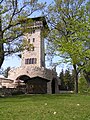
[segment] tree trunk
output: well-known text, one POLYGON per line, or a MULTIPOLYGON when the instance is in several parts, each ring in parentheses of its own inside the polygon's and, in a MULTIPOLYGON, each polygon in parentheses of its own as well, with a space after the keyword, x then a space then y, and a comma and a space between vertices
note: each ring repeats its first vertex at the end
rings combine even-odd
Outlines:
POLYGON ((75 92, 77 95, 78 91, 78 74, 76 66, 76 65, 77 64, 73 65, 74 69, 75 81, 75 92))
POLYGON ((0 69, 2 65, 4 60, 4 52, 3 39, 2 26, 1 15, 0 18, 0 69))

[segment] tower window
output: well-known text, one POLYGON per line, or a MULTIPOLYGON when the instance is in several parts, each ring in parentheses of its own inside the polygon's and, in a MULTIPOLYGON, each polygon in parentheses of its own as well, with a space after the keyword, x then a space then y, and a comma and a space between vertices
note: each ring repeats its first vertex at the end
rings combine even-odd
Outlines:
POLYGON ((34 59, 34 64, 36 64, 37 63, 37 59, 35 57, 34 59))
POLYGON ((29 62, 29 64, 32 64, 32 59, 30 57, 29 62))
POLYGON ((35 42, 35 38, 33 38, 33 42, 35 42))
POLYGON ((25 59, 25 64, 28 64, 27 59, 25 59))
POLYGON ((29 63, 29 59, 25 59, 25 64, 28 64, 29 63))
POLYGON ((30 39, 28 39, 29 44, 30 43, 30 39))
POLYGON ((37 63, 37 59, 36 58, 32 58, 32 64, 36 64, 37 63))
POLYGON ((35 33, 35 30, 33 30, 32 33, 35 33))
POLYGON ((25 64, 36 64, 37 62, 37 58, 32 58, 28 59, 25 59, 25 64))
POLYGON ((28 33, 32 34, 35 33, 35 30, 32 30, 28 33))
POLYGON ((32 58, 32 64, 34 64, 34 58, 32 58))

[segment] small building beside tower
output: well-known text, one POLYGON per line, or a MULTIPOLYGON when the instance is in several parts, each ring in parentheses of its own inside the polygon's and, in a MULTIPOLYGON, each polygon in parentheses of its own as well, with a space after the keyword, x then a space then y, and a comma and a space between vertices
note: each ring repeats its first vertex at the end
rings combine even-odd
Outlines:
POLYGON ((25 46, 29 49, 25 49, 21 54, 21 66, 17 68, 13 69, 10 70, 8 78, 11 79, 16 80, 13 82, 18 81, 23 81, 23 82, 25 85, 26 93, 33 94, 43 94, 47 93, 50 94, 55 93, 59 93, 59 77, 58 79, 56 71, 48 69, 45 66, 45 58, 44 41, 44 34, 48 28, 46 21, 44 17, 38 17, 36 18, 32 18, 32 21, 30 26, 28 26, 28 32, 25 32, 24 37, 23 35, 24 41, 25 39, 28 44, 28 46, 25 46), (31 48, 28 48, 29 47, 31 48))

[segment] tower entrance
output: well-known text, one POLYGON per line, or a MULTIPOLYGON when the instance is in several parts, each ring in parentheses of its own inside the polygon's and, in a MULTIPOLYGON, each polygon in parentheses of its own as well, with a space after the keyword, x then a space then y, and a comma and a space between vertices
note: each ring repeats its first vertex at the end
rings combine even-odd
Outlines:
POLYGON ((55 79, 53 79, 51 85, 52 90, 52 94, 55 94, 55 79))

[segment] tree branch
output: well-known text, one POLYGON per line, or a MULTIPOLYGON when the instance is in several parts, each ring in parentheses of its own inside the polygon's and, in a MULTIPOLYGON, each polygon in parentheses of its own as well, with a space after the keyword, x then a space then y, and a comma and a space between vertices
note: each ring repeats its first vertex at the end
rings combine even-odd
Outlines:
POLYGON ((1 0, 0 3, 0 5, 3 1, 4 0, 1 0))
POLYGON ((5 41, 10 42, 11 42, 20 37, 23 35, 23 32, 21 33, 15 37, 14 36, 12 41, 11 39, 13 38, 11 36, 5 39, 5 41))

